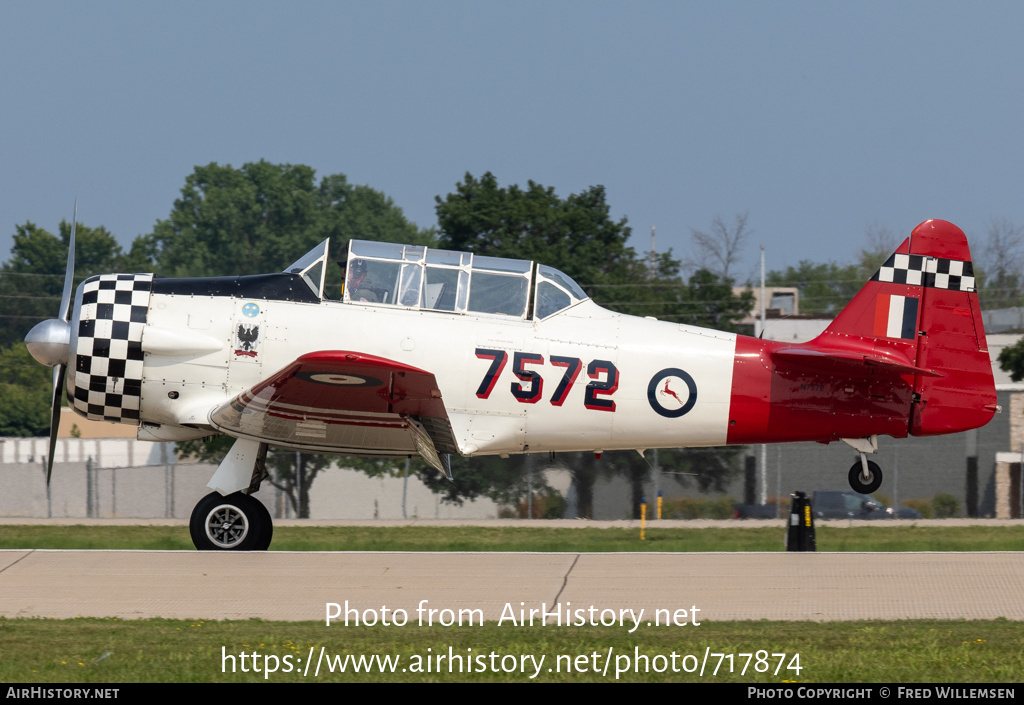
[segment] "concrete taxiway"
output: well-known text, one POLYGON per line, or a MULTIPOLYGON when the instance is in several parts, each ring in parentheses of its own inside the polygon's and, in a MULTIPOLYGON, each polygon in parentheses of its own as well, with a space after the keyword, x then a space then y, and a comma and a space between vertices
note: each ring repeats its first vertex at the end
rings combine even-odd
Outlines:
POLYGON ((585 610, 587 619, 630 609, 677 620, 837 620, 946 618, 1024 620, 1024 552, 974 553, 708 553, 679 554, 266 552, 237 554, 194 552, 0 550, 0 615, 7 617, 89 617, 215 619, 324 620, 328 603, 346 604, 366 616, 404 610, 410 623, 422 618, 450 622, 463 610, 480 610, 484 619, 496 620, 511 607, 518 618, 522 609, 585 610))

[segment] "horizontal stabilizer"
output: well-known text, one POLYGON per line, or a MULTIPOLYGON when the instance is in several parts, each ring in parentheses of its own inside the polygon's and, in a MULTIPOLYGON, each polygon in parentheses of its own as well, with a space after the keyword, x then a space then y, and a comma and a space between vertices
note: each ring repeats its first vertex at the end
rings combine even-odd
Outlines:
POLYGON ((940 373, 914 365, 911 362, 853 351, 822 350, 805 347, 793 347, 774 351, 771 356, 780 363, 791 362, 806 368, 814 368, 824 371, 830 371, 851 375, 872 375, 875 367, 898 374, 911 374, 932 377, 942 376, 940 373))

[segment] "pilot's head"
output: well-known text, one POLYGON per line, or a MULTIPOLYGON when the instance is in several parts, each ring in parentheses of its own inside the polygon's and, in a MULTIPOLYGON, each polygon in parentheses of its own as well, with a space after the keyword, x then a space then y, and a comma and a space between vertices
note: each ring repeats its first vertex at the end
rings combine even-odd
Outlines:
POLYGON ((367 271, 367 266, 365 261, 361 259, 355 259, 351 265, 351 276, 356 279, 363 277, 367 271))

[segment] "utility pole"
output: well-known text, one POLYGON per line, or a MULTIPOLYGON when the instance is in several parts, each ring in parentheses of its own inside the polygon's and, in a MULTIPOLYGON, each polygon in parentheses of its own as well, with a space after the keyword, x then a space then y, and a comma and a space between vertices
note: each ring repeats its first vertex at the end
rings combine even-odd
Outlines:
POLYGON ((302 489, 301 451, 295 451, 295 480, 296 496, 297 518, 303 518, 302 489))
POLYGON ((403 519, 408 519, 406 508, 407 492, 408 480, 410 465, 410 460, 409 456, 406 456, 403 478, 402 505, 402 511, 403 519))
MULTIPOLYGON (((760 304, 760 337, 763 338, 766 320, 766 297, 765 274, 765 248, 762 243, 760 250, 761 287, 760 304)), ((762 443, 760 458, 760 489, 759 504, 763 505, 767 503, 766 481, 767 465, 767 445, 762 443)))
POLYGON ((527 495, 527 519, 533 519, 533 455, 528 453, 524 457, 527 473, 528 492, 527 495))
POLYGON ((656 248, 655 244, 656 234, 656 226, 652 225, 651 228, 651 241, 650 250, 648 258, 648 277, 653 280, 656 275, 656 248))
MULTIPOLYGON (((649 277, 652 281, 656 276, 656 225, 651 225, 651 244, 649 258, 649 277)), ((653 469, 655 497, 661 497, 661 486, 660 488, 661 473, 657 447, 653 451, 653 469)))

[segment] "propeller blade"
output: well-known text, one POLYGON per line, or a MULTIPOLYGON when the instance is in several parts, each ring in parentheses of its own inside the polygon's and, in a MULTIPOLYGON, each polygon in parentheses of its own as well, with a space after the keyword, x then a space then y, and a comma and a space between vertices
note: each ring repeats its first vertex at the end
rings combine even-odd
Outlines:
POLYGON ((75 200, 74 212, 69 245, 64 286, 58 315, 60 319, 66 322, 69 321, 75 262, 75 237, 77 221, 77 199, 75 200))
MULTIPOLYGON (((46 478, 48 487, 51 478, 60 419, 63 388, 67 364, 56 364, 53 368, 53 384, 51 402, 51 416, 46 478)), ((71 309, 71 300, 75 263, 75 240, 77 221, 77 200, 76 198, 73 214, 63 291, 58 316, 61 321, 68 323, 70 319, 71 309)))
POLYGON ((50 484, 61 411, 61 396, 65 377, 66 365, 58 364, 53 367, 53 385, 51 405, 51 416, 49 442, 49 451, 47 459, 47 471, 46 475, 47 487, 50 484))

